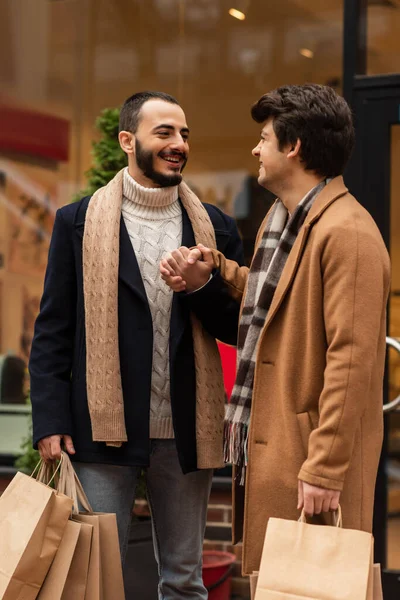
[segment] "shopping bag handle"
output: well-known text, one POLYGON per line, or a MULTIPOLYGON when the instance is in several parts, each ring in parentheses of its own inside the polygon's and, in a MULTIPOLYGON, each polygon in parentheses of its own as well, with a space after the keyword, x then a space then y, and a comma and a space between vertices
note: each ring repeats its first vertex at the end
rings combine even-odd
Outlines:
POLYGON ((79 514, 79 503, 87 513, 94 513, 82 485, 76 473, 68 454, 63 451, 62 454, 62 461, 63 463, 60 472, 59 482, 57 488, 61 492, 73 499, 73 505, 72 510, 73 514, 79 514))
POLYGON ((59 476, 59 472, 61 468, 63 458, 62 456, 57 466, 53 463, 47 463, 41 458, 35 467, 30 477, 36 479, 37 481, 49 486, 54 482, 56 489, 57 485, 59 476))
MULTIPOLYGON (((333 512, 334 524, 334 526, 338 528, 342 528, 343 524, 342 517, 342 512, 340 504, 339 504, 337 510, 333 512)), ((300 522, 306 523, 307 521, 307 516, 306 516, 304 508, 303 508, 300 516, 298 520, 300 522)))
POLYGON ((72 514, 79 514, 79 503, 88 514, 94 512, 84 491, 81 483, 74 469, 71 461, 67 453, 62 451, 58 464, 55 462, 47 463, 41 459, 36 466, 31 476, 32 477, 36 476, 36 480, 48 486, 54 481, 54 486, 57 491, 64 494, 73 500, 72 514))

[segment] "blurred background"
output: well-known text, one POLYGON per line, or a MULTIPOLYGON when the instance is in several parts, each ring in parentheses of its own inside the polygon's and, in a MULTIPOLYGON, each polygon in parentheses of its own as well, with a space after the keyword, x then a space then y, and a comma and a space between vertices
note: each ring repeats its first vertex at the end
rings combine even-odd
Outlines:
MULTIPOLYGON (((89 184, 86 174, 93 161, 92 146, 104 133, 94 127, 103 110, 118 108, 129 95, 146 89, 166 92, 177 97, 186 113, 191 132, 191 154, 184 176, 203 201, 214 203, 237 219, 249 261, 258 226, 273 198, 256 184, 257 164, 250 151, 258 143, 259 126, 250 119, 250 106, 265 92, 280 85, 312 82, 330 85, 347 98, 355 111, 358 143, 347 181, 351 188, 372 213, 392 254, 393 276, 388 335, 400 339, 400 0, 179 0, 0 0, 0 464, 10 470, 29 427, 29 382, 26 367, 43 284, 49 242, 56 209, 72 201, 89 184)), ((383 468, 380 527, 385 530, 383 562, 392 570, 400 573, 400 413, 392 412, 386 416, 387 436, 383 468)), ((400 354, 394 347, 389 355, 386 404, 400 395, 400 354)))

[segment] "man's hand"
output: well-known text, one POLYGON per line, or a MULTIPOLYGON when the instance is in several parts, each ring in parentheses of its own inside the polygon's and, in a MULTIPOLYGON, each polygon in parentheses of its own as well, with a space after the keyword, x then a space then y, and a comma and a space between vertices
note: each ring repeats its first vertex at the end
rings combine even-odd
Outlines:
POLYGON ((175 276, 173 270, 164 258, 160 263, 160 271, 161 277, 165 282, 169 286, 173 292, 180 292, 185 291, 186 287, 186 283, 181 276, 175 276))
POLYGON ((298 479, 298 504, 297 508, 300 510, 304 508, 305 514, 311 518, 314 514, 319 514, 322 512, 334 511, 338 509, 340 497, 340 491, 326 489, 312 485, 298 479))
POLYGON ((63 439, 66 450, 69 454, 75 454, 75 450, 73 444, 71 436, 67 435, 54 435, 41 439, 38 443, 38 448, 41 458, 46 462, 52 462, 61 458, 61 441, 63 439))
POLYGON ((192 292, 204 286, 208 281, 214 266, 214 262, 211 250, 199 244, 197 248, 190 250, 186 247, 182 247, 167 254, 160 264, 160 271, 162 279, 175 291, 185 291, 192 292))

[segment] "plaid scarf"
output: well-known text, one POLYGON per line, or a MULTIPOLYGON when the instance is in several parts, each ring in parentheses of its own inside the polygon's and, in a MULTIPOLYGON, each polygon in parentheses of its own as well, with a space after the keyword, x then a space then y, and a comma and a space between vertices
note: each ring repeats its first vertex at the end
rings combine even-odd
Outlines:
POLYGON ((225 462, 237 465, 241 485, 244 484, 247 461, 248 430, 250 420, 254 375, 260 335, 285 264, 299 232, 314 201, 328 181, 323 181, 312 189, 303 199, 290 217, 288 212, 281 200, 277 200, 268 219, 260 244, 253 259, 249 274, 247 290, 244 301, 238 337, 237 376, 230 402, 227 408, 225 423, 224 450, 225 462))

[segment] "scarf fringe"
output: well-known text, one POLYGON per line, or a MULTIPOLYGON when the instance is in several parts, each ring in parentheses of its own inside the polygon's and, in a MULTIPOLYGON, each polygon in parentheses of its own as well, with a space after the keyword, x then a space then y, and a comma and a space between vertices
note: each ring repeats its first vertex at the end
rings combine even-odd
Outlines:
POLYGON ((230 463, 236 466, 238 471, 237 475, 240 485, 244 485, 245 480, 245 476, 248 458, 248 424, 243 422, 238 422, 234 423, 230 421, 225 421, 224 430, 224 459, 225 463, 230 463))

